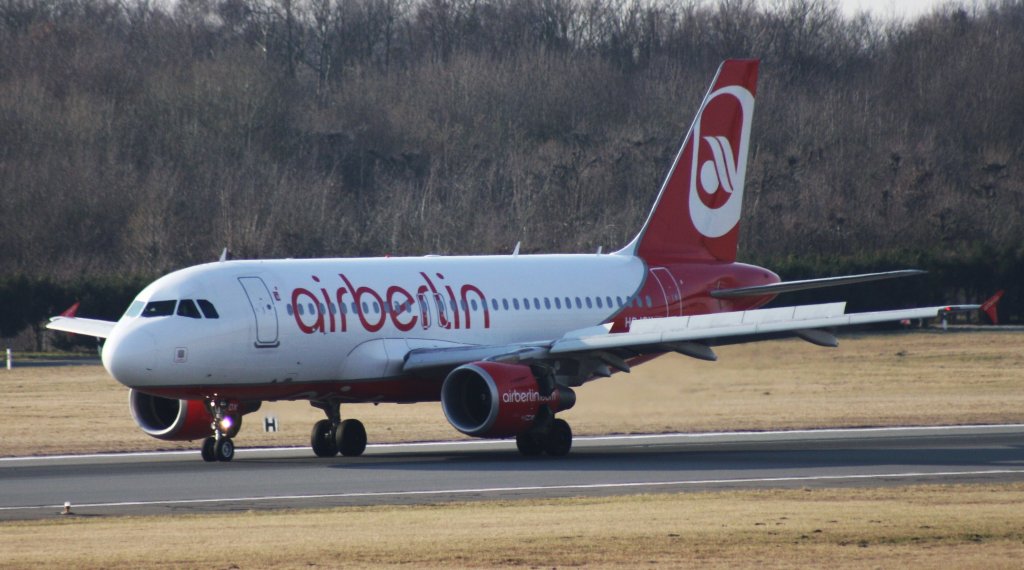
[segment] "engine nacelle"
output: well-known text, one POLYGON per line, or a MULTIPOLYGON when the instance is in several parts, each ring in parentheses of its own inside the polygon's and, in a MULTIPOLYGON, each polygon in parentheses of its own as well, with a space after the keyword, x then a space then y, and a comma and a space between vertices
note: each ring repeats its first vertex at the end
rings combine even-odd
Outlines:
POLYGON ((146 394, 130 389, 129 400, 132 417, 139 427, 147 434, 158 439, 179 441, 200 439, 213 434, 211 426, 213 420, 202 400, 179 400, 146 394))
MULTIPOLYGON (((143 393, 133 389, 129 393, 129 403, 132 416, 137 425, 147 434, 157 439, 179 441, 194 440, 213 435, 212 423, 213 419, 202 400, 183 400, 161 397, 143 393)), ((242 415, 259 410, 261 402, 257 402, 245 402, 237 407, 238 414, 235 418, 235 431, 240 427, 242 415)))
POLYGON ((444 412, 451 425, 464 434, 476 437, 509 437, 524 432, 534 425, 538 413, 544 405, 553 413, 571 408, 575 403, 575 393, 569 388, 559 387, 546 397, 541 394, 538 382, 529 366, 482 361, 459 366, 448 375, 442 387, 441 401, 444 412))

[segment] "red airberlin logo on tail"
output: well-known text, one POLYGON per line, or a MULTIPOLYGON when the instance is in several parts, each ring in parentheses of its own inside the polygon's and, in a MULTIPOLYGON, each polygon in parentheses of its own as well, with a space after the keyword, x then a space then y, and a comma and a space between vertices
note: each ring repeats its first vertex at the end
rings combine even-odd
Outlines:
POLYGON ((735 227, 740 220, 751 123, 753 114, 754 96, 743 87, 733 85, 724 87, 712 93, 694 125, 692 135, 692 149, 689 201, 689 212, 694 226, 704 237, 715 238, 725 235, 735 227))

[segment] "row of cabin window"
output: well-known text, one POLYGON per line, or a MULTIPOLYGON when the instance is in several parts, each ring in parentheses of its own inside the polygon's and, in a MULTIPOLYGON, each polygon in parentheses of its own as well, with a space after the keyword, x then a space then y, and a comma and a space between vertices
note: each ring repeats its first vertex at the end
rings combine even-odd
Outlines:
POLYGON ((133 302, 127 312, 127 316, 158 317, 175 315, 198 319, 202 318, 215 319, 220 317, 212 303, 205 299, 199 299, 195 301, 188 299, 178 300, 152 301, 144 305, 139 301, 133 302))
MULTIPOLYGON (((585 305, 587 309, 615 308, 614 302, 619 309, 629 304, 638 308, 654 306, 650 296, 623 299, 620 295, 614 298, 607 296, 603 297, 575 297, 575 309, 582 309, 585 305)), ((326 306, 321 302, 317 304, 309 302, 305 304, 297 303, 294 310, 291 304, 286 306, 287 314, 292 316, 296 310, 300 316, 316 314, 318 308, 321 313, 337 314, 337 307, 331 302, 326 306)), ((522 305, 519 298, 501 299, 499 310, 499 300, 491 298, 491 309, 495 311, 504 310, 531 310, 530 298, 522 298, 522 305)), ((403 304, 394 303, 392 307, 383 307, 384 312, 396 314, 404 312, 412 314, 412 304, 403 304)), ((473 298, 468 302, 464 299, 459 302, 463 311, 479 311, 484 305, 473 298)), ((368 302, 363 301, 361 305, 363 314, 369 314, 372 308, 373 314, 380 314, 382 308, 376 301, 368 302)), ((349 304, 344 303, 340 305, 342 314, 357 313, 358 308, 356 301, 349 304)), ((555 297, 553 304, 556 311, 563 308, 562 297, 555 297)), ((449 298, 446 304, 440 296, 446 309, 456 310, 455 301, 449 298)), ((542 302, 546 310, 552 310, 552 298, 545 297, 542 302)), ((536 296, 533 300, 533 310, 541 310, 541 299, 536 296)), ((571 310, 573 306, 573 298, 564 297, 564 307, 571 310)))

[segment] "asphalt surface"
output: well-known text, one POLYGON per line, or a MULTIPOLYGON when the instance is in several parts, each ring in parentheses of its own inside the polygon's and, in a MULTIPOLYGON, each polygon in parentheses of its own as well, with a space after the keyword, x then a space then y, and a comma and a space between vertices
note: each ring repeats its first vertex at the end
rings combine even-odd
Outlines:
POLYGON ((887 486, 936 483, 1024 482, 1024 425, 992 426, 629 436, 577 438, 570 456, 562 458, 522 458, 511 441, 483 441, 369 446, 364 457, 316 459, 308 448, 239 449, 232 463, 203 463, 197 451, 0 459, 0 520, 54 518, 67 500, 75 516, 97 516, 242 511, 264 509, 607 495, 658 492, 702 491, 741 488, 887 486))

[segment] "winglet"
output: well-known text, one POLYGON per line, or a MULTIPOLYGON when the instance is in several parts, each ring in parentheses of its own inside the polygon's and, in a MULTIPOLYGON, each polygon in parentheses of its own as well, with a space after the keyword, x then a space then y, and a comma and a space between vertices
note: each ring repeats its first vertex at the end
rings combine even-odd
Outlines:
POLYGON ((1004 290, 999 290, 979 307, 990 319, 993 325, 998 325, 998 315, 997 306, 1004 294, 1004 290))
POLYGON ((80 301, 77 301, 67 309, 58 316, 65 317, 70 317, 68 318, 75 317, 80 305, 80 301))

